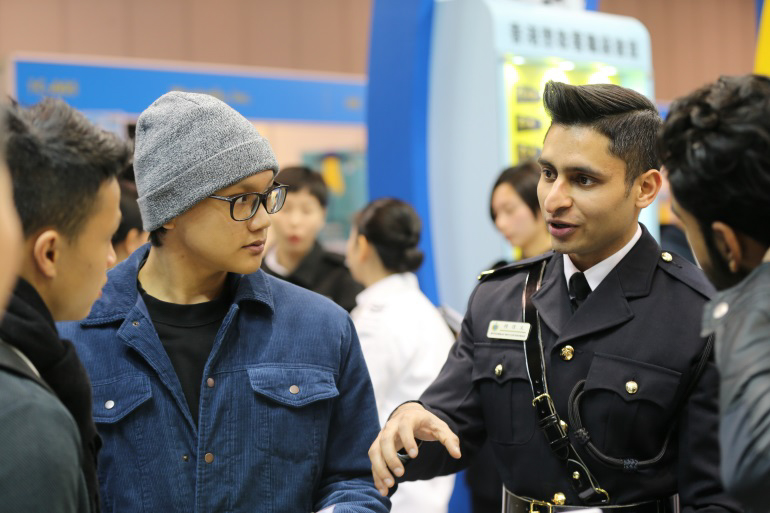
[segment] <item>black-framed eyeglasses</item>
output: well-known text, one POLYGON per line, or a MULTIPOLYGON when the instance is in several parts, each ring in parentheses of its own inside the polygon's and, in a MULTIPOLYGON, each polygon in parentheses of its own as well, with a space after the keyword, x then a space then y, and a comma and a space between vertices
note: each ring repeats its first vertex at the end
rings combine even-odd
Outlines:
POLYGON ((224 197, 210 194, 209 198, 230 202, 230 214, 233 220, 238 221, 246 221, 250 219, 255 215, 259 208, 260 204, 264 204, 267 214, 273 214, 279 211, 284 204, 288 186, 278 183, 274 183, 269 190, 263 193, 253 192, 224 197))

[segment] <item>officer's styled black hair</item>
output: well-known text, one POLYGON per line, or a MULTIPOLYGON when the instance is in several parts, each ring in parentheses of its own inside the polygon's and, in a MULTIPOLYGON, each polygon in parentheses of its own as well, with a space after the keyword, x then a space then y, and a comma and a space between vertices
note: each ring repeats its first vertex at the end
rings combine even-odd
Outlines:
POLYGON ((101 129, 89 122, 83 115, 60 100, 48 98, 31 107, 23 108, 14 102, 6 107, 3 122, 6 132, 6 159, 12 176, 14 196, 25 238, 49 226, 72 239, 78 235, 94 206, 99 188, 106 181, 113 178, 126 167, 130 159, 129 146, 116 135, 101 129))
POLYGON ((358 234, 363 236, 373 245, 386 269, 393 272, 407 272, 416 271, 423 262, 423 252, 417 248, 420 239, 421 229, 421 221, 414 209, 408 204, 401 200, 394 198, 381 198, 370 203, 355 216, 354 224, 358 234))
POLYGON ((308 167, 304 166, 290 166, 282 169, 275 178, 276 182, 289 186, 288 193, 306 190, 319 201, 322 207, 326 208, 328 204, 328 189, 323 179, 319 173, 308 167))
POLYGON ((660 134, 660 150, 663 164, 666 168, 673 193, 678 203, 698 220, 702 233, 710 251, 716 251, 710 226, 715 221, 720 221, 767 247, 770 243, 770 79, 756 74, 736 77, 722 77, 716 82, 703 87, 673 103, 660 134))
POLYGON ((509 167, 503 170, 497 179, 492 189, 490 196, 490 215, 493 222, 497 219, 492 207, 492 197, 496 189, 503 184, 509 184, 522 199, 536 217, 540 211, 540 209, 537 193, 537 187, 541 173, 540 165, 533 161, 527 161, 516 166, 509 167))
POLYGON ((595 130, 609 139, 609 153, 626 162, 626 181, 630 188, 634 180, 649 169, 657 169, 659 164, 656 140, 657 133, 662 123, 660 116, 654 104, 643 95, 633 90, 610 84, 599 84, 576 86, 550 81, 545 85, 544 98, 545 107, 552 119, 552 123, 568 126, 586 126, 595 130))

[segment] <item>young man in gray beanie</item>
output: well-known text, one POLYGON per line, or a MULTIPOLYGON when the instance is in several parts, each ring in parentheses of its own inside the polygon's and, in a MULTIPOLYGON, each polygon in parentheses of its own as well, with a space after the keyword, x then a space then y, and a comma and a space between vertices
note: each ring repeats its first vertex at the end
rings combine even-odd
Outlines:
POLYGON ((104 442, 99 460, 104 511, 265 511, 294 513, 299 511, 386 512, 389 504, 373 487, 366 451, 379 426, 372 389, 353 324, 343 310, 324 298, 259 271, 271 215, 282 207, 286 189, 273 181, 278 167, 270 146, 251 123, 221 101, 206 95, 172 92, 156 100, 138 119, 134 167, 144 228, 151 233, 151 244, 141 248, 111 272, 102 296, 84 321, 61 325, 62 334, 74 341, 93 382, 94 417, 104 442))

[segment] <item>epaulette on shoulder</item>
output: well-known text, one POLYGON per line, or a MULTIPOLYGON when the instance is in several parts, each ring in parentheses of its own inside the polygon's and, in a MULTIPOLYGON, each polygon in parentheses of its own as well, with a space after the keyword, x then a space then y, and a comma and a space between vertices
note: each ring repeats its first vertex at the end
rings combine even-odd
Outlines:
POLYGON ((516 272, 539 262, 549 259, 554 253, 552 250, 545 253, 531 258, 518 261, 508 265, 485 271, 479 274, 478 279, 479 281, 483 281, 491 277, 504 276, 516 272))
POLYGON ((658 266, 664 271, 679 281, 685 284, 705 297, 710 298, 714 295, 715 289, 709 281, 701 269, 684 258, 674 253, 663 251, 658 262, 658 266))

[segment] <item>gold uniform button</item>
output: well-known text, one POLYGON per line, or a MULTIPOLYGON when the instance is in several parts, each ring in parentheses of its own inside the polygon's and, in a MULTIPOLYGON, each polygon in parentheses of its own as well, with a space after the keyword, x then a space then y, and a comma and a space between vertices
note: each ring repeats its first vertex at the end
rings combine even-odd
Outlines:
POLYGON ((565 433, 566 433, 568 429, 568 425, 565 421, 561 420, 559 422, 560 426, 565 433))
POLYGON ((563 493, 557 492, 559 493, 554 494, 552 501, 553 504, 558 506, 559 505, 564 505, 566 502, 566 497, 563 493))
POLYGON ((672 255, 668 252, 662 252, 661 257, 663 261, 667 262, 671 262, 673 259, 672 255))
POLYGON ((298 394, 300 391, 299 387, 296 385, 292 385, 289 389, 290 393, 294 395, 298 394))
POLYGON ((499 364, 495 367, 494 372, 497 377, 499 377, 501 376, 503 372, 503 368, 502 364, 499 364))
POLYGON ((574 355, 574 349, 571 345, 566 345, 561 349, 560 354, 561 358, 565 361, 569 361, 573 359, 574 355))
POLYGON ((625 388, 627 392, 628 393, 633 395, 633 394, 637 393, 638 389, 638 385, 635 381, 631 380, 633 381, 629 381, 625 384, 625 388))
POLYGON ((214 460, 214 455, 211 453, 206 453, 204 457, 205 462, 208 464, 212 463, 214 460))
POLYGON ((579 472, 578 471, 574 471, 572 475, 572 478, 575 480, 579 480, 580 478, 581 477, 579 472))

